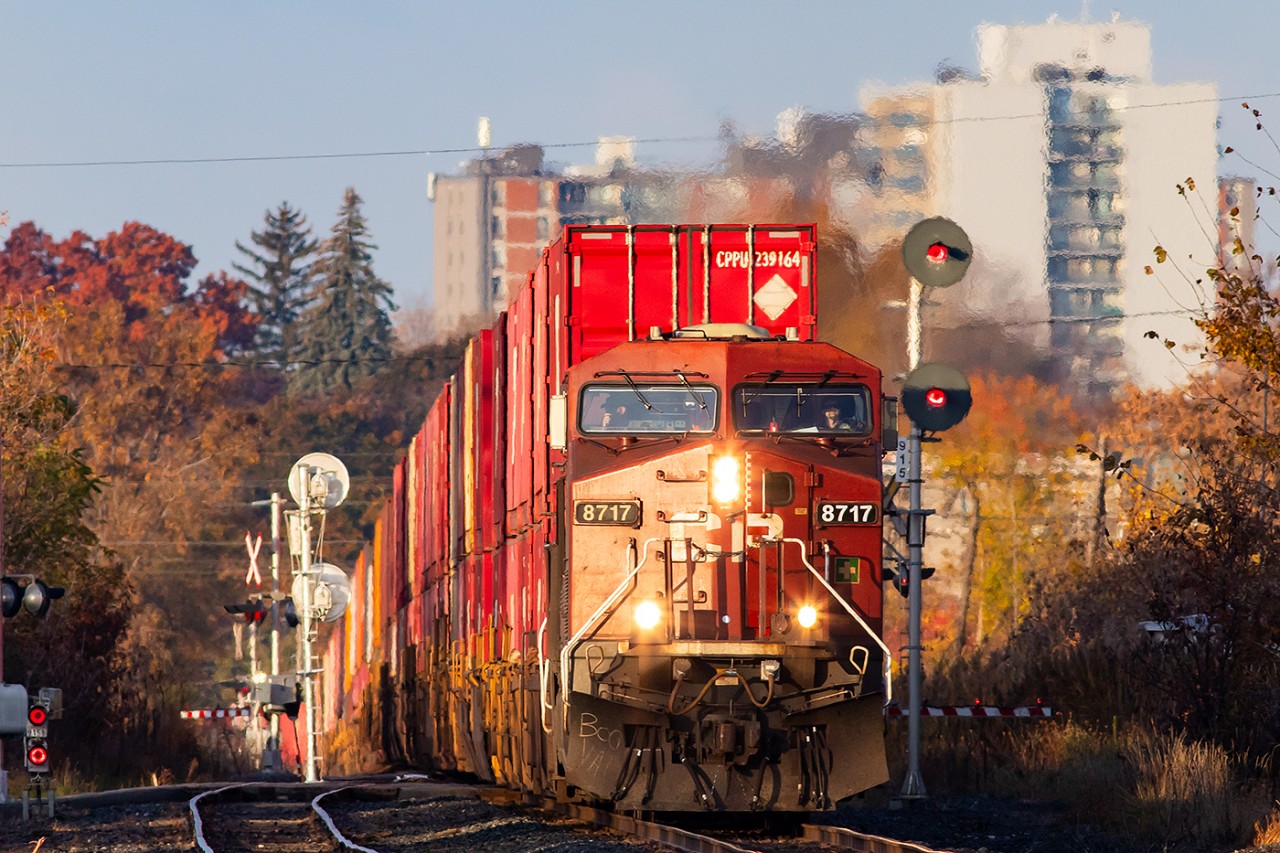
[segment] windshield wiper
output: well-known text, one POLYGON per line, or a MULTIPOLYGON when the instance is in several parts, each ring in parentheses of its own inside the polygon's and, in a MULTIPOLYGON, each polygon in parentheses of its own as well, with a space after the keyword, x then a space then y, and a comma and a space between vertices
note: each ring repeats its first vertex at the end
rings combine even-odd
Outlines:
POLYGON ((696 390, 688 380, 682 371, 676 370, 675 372, 690 395, 704 412, 708 409, 706 402, 700 397, 696 390))
POLYGON ((647 410, 652 411, 657 411, 655 406, 643 395, 638 386, 628 373, 624 370, 619 370, 618 372, 626 382, 632 391, 647 410))

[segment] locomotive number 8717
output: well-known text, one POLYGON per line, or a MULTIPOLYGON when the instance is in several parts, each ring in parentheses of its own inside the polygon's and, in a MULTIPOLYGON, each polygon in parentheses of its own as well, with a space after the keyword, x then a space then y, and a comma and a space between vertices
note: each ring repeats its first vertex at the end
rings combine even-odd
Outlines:
POLYGON ((470 341, 463 364, 433 407, 396 479, 396 491, 354 581, 351 610, 329 644, 327 718, 330 768, 369 770, 372 756, 467 771, 514 787, 636 811, 824 809, 887 778, 883 732, 890 654, 882 639, 881 457, 896 441, 895 401, 883 395, 878 368, 817 338, 814 228, 810 225, 572 226, 548 249, 499 322, 470 341))

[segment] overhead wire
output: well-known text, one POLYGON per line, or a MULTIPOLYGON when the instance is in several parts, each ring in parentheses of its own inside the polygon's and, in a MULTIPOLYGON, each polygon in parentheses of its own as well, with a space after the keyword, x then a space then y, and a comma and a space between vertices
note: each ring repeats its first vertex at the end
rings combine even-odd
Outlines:
MULTIPOLYGON (((188 165, 402 157, 421 157, 464 154, 487 154, 502 149, 480 146, 462 146, 297 154, 272 154, 196 157, 178 157, 16 162, 0 162, 0 169, 36 169, 168 165, 188 165)), ((1045 119, 1044 111, 1004 115, 936 118, 884 119, 857 114, 859 126, 873 129, 887 127, 906 128, 910 127, 921 128, 953 124, 1045 119)), ((1256 101, 1280 97, 1280 91, 1259 94, 1192 99, 1110 107, 1110 113, 1238 101, 1256 101)), ((723 135, 705 135, 637 138, 630 141, 636 144, 683 144, 721 141, 723 135)), ((543 149, 564 149, 596 147, 600 140, 564 142, 527 143, 543 149)))

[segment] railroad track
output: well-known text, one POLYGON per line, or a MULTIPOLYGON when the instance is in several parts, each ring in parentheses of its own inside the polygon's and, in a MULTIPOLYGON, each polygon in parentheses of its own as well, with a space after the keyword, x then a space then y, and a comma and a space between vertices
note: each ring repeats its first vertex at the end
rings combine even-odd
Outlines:
POLYGON ((548 798, 539 798, 532 801, 537 807, 585 822, 607 827, 629 836, 663 845, 683 853, 760 853, 785 849, 801 850, 816 844, 864 853, 946 853, 923 845, 828 825, 800 824, 798 836, 790 838, 778 837, 747 843, 725 839, 717 836, 697 833, 670 825, 646 821, 624 814, 576 804, 558 803, 548 798))
POLYGON ((317 791, 314 786, 249 784, 237 784, 200 793, 189 801, 190 818, 196 848, 204 853, 237 853, 241 851, 264 851, 268 853, 331 853, 334 849, 373 853, 379 852, 352 842, 336 827, 322 802, 349 789, 345 788, 317 791))
POLYGON ((205 853, 327 853, 334 850, 379 853, 459 845, 465 849, 487 849, 496 839, 482 833, 502 832, 503 824, 515 835, 530 832, 531 817, 519 818, 511 809, 518 804, 580 824, 606 828, 626 838, 683 853, 792 853, 833 847, 865 853, 942 853, 924 846, 831 826, 802 824, 794 835, 773 833, 743 841, 742 833, 702 833, 617 812, 542 798, 523 797, 507 789, 474 788, 490 811, 477 813, 478 802, 441 807, 400 799, 401 789, 393 782, 366 782, 324 789, 302 784, 237 784, 203 792, 189 800, 189 820, 197 849, 205 853), (399 831, 377 834, 379 848, 368 847, 347 837, 331 817, 329 807, 349 808, 353 799, 365 801, 366 812, 347 813, 346 823, 366 831, 380 822, 374 816, 398 812, 399 831))

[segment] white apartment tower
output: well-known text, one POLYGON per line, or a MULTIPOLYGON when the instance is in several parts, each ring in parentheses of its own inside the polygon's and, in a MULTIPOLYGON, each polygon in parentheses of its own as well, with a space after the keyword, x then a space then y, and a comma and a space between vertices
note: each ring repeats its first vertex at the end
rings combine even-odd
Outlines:
POLYGON ((938 82, 892 90, 864 89, 861 103, 869 118, 866 142, 879 151, 883 170, 856 218, 872 248, 904 233, 905 226, 922 216, 943 215, 960 222, 975 243, 975 263, 963 283, 929 295, 939 304, 925 324, 992 324, 1051 357, 1059 377, 1081 392, 1107 392, 1130 380, 1143 387, 1164 387, 1183 381, 1195 356, 1165 349, 1162 339, 1193 347, 1202 341, 1191 314, 1211 296, 1193 284, 1213 257, 1217 200, 1216 87, 1203 83, 1158 85, 1152 81, 1150 29, 1142 22, 1051 22, 1037 25, 983 25, 977 29, 979 76, 942 71, 938 82), (1204 204, 1187 204, 1177 188, 1193 180, 1204 204), (1169 263, 1156 264, 1155 246, 1167 249, 1169 263))

